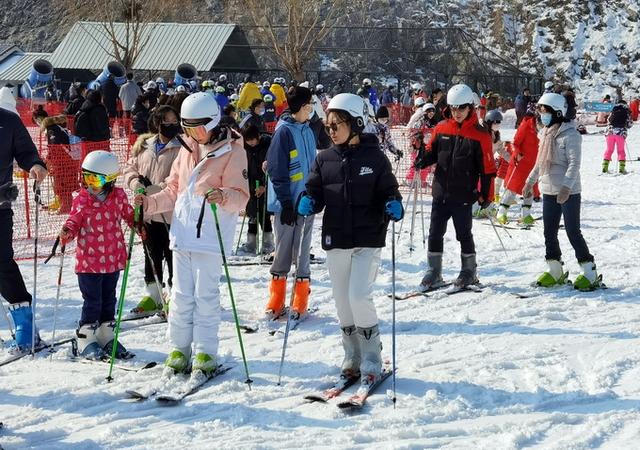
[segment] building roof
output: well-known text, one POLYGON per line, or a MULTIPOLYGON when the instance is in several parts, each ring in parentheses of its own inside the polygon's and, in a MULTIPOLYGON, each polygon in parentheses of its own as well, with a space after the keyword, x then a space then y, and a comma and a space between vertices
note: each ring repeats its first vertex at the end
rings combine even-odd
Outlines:
POLYGON ((0 42, 0 62, 1 62, 7 57, 11 55, 12 53, 21 51, 16 45, 8 43, 2 42, 0 42))
POLYGON ((0 66, 0 81, 7 83, 8 82, 23 83, 28 78, 33 64, 36 60, 41 59, 49 60, 50 62, 51 53, 34 53, 28 52, 15 55, 15 61, 3 70, 0 66))
MULTIPOLYGON (((174 71, 180 63, 190 63, 199 71, 216 70, 215 65, 227 42, 234 35, 233 41, 237 41, 240 33, 240 39, 246 41, 244 34, 235 24, 216 24, 148 23, 140 38, 147 41, 136 61, 130 69, 154 71, 174 71)), ((77 69, 102 70, 107 63, 115 59, 111 52, 112 44, 101 22, 77 22, 52 54, 51 61, 55 69, 77 69)), ((122 23, 114 23, 119 42, 124 41, 126 26, 122 23)), ((255 59, 251 53, 252 64, 256 66, 255 59)))

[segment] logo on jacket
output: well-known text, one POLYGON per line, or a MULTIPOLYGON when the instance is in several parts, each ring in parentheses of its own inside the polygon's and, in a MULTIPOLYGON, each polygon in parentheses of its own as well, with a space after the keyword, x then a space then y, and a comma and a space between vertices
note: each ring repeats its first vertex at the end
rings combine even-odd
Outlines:
POLYGON ((359 174, 360 176, 365 175, 371 174, 373 173, 373 169, 369 167, 365 166, 362 166, 359 174))
POLYGON ((248 179, 248 174, 247 169, 243 169, 242 174, 244 179, 248 179))

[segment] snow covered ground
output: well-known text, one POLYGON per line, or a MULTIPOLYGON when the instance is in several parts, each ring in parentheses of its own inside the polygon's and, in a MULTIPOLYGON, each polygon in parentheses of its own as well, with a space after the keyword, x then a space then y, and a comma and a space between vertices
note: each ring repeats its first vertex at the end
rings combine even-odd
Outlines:
MULTIPOLYGON (((276 385, 283 337, 261 332, 243 335, 254 388, 247 389, 226 289, 223 285, 220 357, 235 368, 176 407, 160 407, 152 400, 140 403, 125 399, 124 389, 149 383, 160 375, 160 367, 137 373, 116 370, 114 382, 106 383, 107 367, 70 362, 70 350, 64 347, 50 358, 43 354, 0 368, 0 443, 5 449, 182 448, 447 448, 500 449, 525 448, 637 448, 640 437, 640 273, 637 269, 640 249, 639 200, 637 194, 640 161, 628 164, 629 176, 599 175, 604 141, 603 135, 584 136, 582 173, 583 189, 583 232, 609 289, 588 293, 560 289, 527 299, 516 298, 512 293, 530 290, 528 286, 544 268, 542 224, 529 231, 498 230, 509 252, 506 257, 491 227, 474 221, 481 281, 488 285, 482 293, 464 293, 449 297, 440 294, 397 302, 397 409, 385 392, 392 387, 389 379, 360 414, 345 415, 332 404, 306 404, 302 396, 336 375, 342 353, 326 267, 313 265, 312 303, 320 309, 290 335, 282 387, 276 385)), ((231 267, 234 290, 242 321, 252 323, 259 317, 267 296, 268 267, 231 267)), ((130 365, 163 360, 167 349, 164 324, 126 330, 121 334, 123 343, 138 356, 130 365)), ((408 253, 408 222, 404 226, 397 253, 398 291, 413 289, 426 266, 426 251, 422 247, 421 216, 417 216, 417 252, 408 253)), ((58 336, 71 336, 80 313, 81 301, 71 261, 64 270, 58 336)), ((390 245, 385 249, 375 291, 386 356, 391 354, 391 302, 386 295, 391 289, 390 245)), ((39 266, 38 317, 44 339, 50 337, 57 270, 57 260, 39 266)), ((142 248, 135 247, 127 309, 143 294, 142 248)), ((450 225, 445 242, 445 277, 455 277, 459 267, 459 248, 450 225)), ((567 268, 574 278, 579 269, 565 235, 560 233, 567 268)), ((640 155, 640 129, 631 129, 629 145, 634 158, 640 155)), ((28 261, 20 264, 27 283, 31 287, 32 265, 28 261)), ((313 251, 322 257, 317 233, 313 251)), ((2 321, 1 337, 9 337, 2 321)), ((535 204, 536 217, 542 205, 535 204)))

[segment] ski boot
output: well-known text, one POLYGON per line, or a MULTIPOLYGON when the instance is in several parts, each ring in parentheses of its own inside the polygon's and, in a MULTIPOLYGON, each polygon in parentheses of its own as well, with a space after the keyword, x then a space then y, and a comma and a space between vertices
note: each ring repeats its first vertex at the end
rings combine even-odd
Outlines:
POLYGON ((162 288, 158 288, 156 282, 146 283, 145 289, 147 294, 141 299, 137 306, 130 311, 132 314, 149 315, 162 311, 163 307, 163 301, 162 288))
POLYGON ((623 161, 619 161, 619 173, 622 174, 627 174, 626 167, 626 161, 622 160, 623 161))
POLYGON ((310 278, 297 278, 295 282, 294 291, 293 308, 292 306, 291 318, 295 320, 299 319, 303 315, 307 312, 308 305, 308 301, 311 290, 310 289, 310 278))
POLYGON ((263 234, 262 253, 263 255, 267 255, 272 253, 275 249, 273 233, 271 232, 264 232, 263 234))
POLYGON ((202 372, 205 376, 210 376, 216 371, 217 367, 216 359, 210 355, 206 353, 197 353, 193 359, 192 368, 192 373, 198 371, 202 372))
POLYGON ((573 284, 574 288, 583 291, 589 291, 594 290, 601 286, 601 276, 597 274, 596 267, 595 263, 591 261, 588 261, 580 263, 583 273, 577 276, 573 284))
MULTIPOLYGON (((12 317, 15 328, 15 346, 18 350, 23 351, 32 347, 33 318, 31 306, 28 302, 22 302, 20 303, 9 305, 9 310, 12 317)), ((36 329, 35 342, 37 346, 40 342, 39 331, 36 329)))
POLYGON ((439 287, 443 285, 444 281, 442 277, 442 260, 443 252, 428 252, 428 264, 429 268, 423 278, 418 288, 422 293, 439 287))
POLYGON ((77 342, 79 355, 84 358, 92 360, 99 360, 108 358, 109 355, 105 352, 97 340, 98 323, 93 324, 85 324, 79 327, 76 331, 77 342))
POLYGON ((565 283, 567 278, 567 274, 563 272, 563 262, 556 260, 547 260, 548 270, 538 277, 535 285, 542 287, 552 287, 557 285, 561 285, 565 283))
POLYGON ((367 328, 358 327, 357 332, 360 345, 362 361, 360 365, 361 381, 361 386, 367 387, 376 382, 380 379, 382 370, 382 360, 381 355, 382 345, 381 345, 378 325, 367 328))
MULTIPOLYGON (((115 326, 115 322, 111 321, 107 321, 100 324, 96 331, 95 336, 98 344, 107 355, 111 356, 115 337, 114 332, 115 326)), ((131 359, 134 355, 128 351, 126 349, 119 341, 116 346, 115 359, 131 359)))
POLYGON ((286 276, 273 275, 269 288, 269 301, 265 310, 265 318, 268 320, 274 320, 278 317, 281 316, 284 309, 286 292, 286 276))
POLYGON ((521 218, 520 223, 525 226, 528 227, 534 225, 535 221, 534 217, 531 214, 531 210, 530 206, 524 206, 522 207, 521 218))
POLYGON ((257 238, 257 234, 252 233, 248 233, 247 236, 247 240, 239 249, 239 251, 245 254, 256 254, 257 249, 256 246, 257 238))
POLYGON ((608 173, 608 170, 610 161, 605 159, 602 164, 602 173, 608 173))
POLYGON ((355 377, 360 375, 361 356, 360 343, 356 326, 352 325, 347 327, 342 327, 342 343, 345 354, 341 368, 341 376, 348 378, 355 377))
POLYGON ((507 212, 509 207, 509 205, 504 204, 500 204, 497 214, 496 218, 497 222, 503 225, 507 224, 508 222, 507 212))
POLYGON ((189 364, 189 357, 185 355, 190 355, 190 349, 173 349, 168 355, 164 363, 165 366, 164 375, 172 375, 176 373, 182 373, 187 371, 189 364))
POLYGON ((461 256, 461 269, 457 279, 454 281, 454 285, 459 288, 465 288, 471 285, 479 284, 476 271, 477 266, 476 261, 476 254, 472 253, 468 254, 462 253, 461 256))

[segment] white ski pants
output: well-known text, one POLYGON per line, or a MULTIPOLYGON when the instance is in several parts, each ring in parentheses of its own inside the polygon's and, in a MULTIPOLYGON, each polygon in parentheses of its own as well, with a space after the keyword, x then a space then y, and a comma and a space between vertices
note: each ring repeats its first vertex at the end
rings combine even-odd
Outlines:
POLYGON ((220 310, 219 287, 222 259, 220 255, 215 254, 173 250, 173 277, 172 300, 170 304, 168 321, 170 341, 173 347, 189 354, 193 342, 193 354, 206 353, 215 357, 218 349, 218 332, 220 321, 220 310))
POLYGON ((378 319, 374 302, 371 294, 381 259, 381 248, 356 248, 352 249, 332 249, 327 251, 327 264, 332 286, 333 295, 336 305, 339 322, 342 328, 354 325, 361 328, 369 328, 378 324, 378 319))

